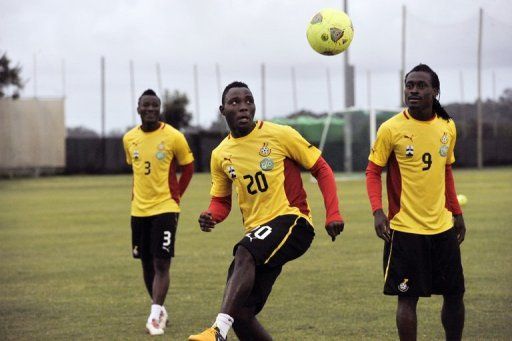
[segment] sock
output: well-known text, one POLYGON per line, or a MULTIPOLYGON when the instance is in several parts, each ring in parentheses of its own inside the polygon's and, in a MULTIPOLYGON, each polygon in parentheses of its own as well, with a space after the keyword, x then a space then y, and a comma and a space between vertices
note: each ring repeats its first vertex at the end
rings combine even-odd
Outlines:
POLYGON ((158 321, 159 321, 160 315, 162 308, 163 307, 157 304, 152 304, 151 307, 151 312, 148 318, 148 323, 149 323, 154 319, 158 321))
POLYGON ((214 324, 219 330, 222 337, 226 338, 229 331, 234 321, 234 320, 230 315, 222 313, 219 313, 214 324))

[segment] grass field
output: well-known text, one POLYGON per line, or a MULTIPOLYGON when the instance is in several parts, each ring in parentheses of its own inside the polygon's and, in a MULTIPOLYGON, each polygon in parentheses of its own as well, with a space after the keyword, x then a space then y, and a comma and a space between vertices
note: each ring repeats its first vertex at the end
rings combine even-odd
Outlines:
MULTIPOLYGON (((98 176, 94 177, 57 177, 0 181, 0 340, 138 340, 148 338, 143 330, 150 303, 144 288, 139 263, 131 258, 129 218, 129 204, 131 180, 130 176, 98 176)), ((323 229, 324 212, 320 193, 315 184, 305 181, 317 228, 317 235, 311 249, 301 258, 287 265, 276 285, 260 319, 276 340, 397 340, 395 325, 395 298, 382 296, 382 242, 375 236, 363 179, 339 183, 342 212, 346 220, 346 232, 333 244, 323 229)), ((470 170, 456 171, 455 176, 458 192, 467 195, 469 202, 464 208, 468 232, 462 250, 467 290, 465 340, 510 340, 512 336, 512 212, 512 167, 480 171, 470 170)), ((171 286, 166 304, 171 315, 171 324, 162 340, 186 340, 187 335, 200 331, 211 324, 218 311, 233 245, 243 234, 239 210, 234 208, 230 217, 211 234, 201 233, 196 222, 198 213, 208 205, 209 175, 196 174, 184 199, 178 234, 176 255, 171 270, 171 286)), ((420 299, 418 312, 420 340, 444 339, 439 315, 441 298, 420 299)))

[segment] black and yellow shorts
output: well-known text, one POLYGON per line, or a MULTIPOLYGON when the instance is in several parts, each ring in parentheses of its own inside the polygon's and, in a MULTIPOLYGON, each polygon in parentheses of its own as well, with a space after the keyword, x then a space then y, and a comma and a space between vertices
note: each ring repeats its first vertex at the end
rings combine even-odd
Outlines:
POLYGON ((384 294, 413 297, 428 297, 433 294, 440 295, 461 295, 465 292, 464 278, 459 245, 455 230, 452 228, 444 232, 433 235, 423 235, 403 232, 392 230, 392 238, 390 243, 385 243, 384 252, 384 275, 385 279, 384 294))
POLYGON ((146 217, 131 217, 132 241, 132 254, 134 258, 139 258, 144 260, 148 260, 154 258, 160 258, 169 259, 174 256, 174 250, 179 213, 165 213, 146 217))
MULTIPOLYGON (((245 235, 243 239, 236 244, 233 251, 233 256, 237 248, 241 246, 247 249, 253 255, 256 265, 256 269, 255 282, 251 293, 245 306, 254 309, 254 314, 257 314, 263 307, 272 289, 273 284, 279 275, 284 264, 303 255, 310 246, 315 235, 314 230, 310 223, 305 218, 295 215, 283 215, 257 227, 245 235)), ((234 260, 228 270, 228 281, 231 276, 234 268, 234 260)))

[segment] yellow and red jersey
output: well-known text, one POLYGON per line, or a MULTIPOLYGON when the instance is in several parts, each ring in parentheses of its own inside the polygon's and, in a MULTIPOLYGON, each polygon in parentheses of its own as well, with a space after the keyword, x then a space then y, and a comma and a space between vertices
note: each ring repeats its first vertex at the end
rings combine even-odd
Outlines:
POLYGON ((179 204, 180 192, 175 172, 175 164, 182 165, 189 164, 194 161, 193 155, 183 134, 168 124, 161 122, 159 129, 151 132, 144 132, 139 126, 132 129, 124 135, 123 140, 127 163, 131 165, 133 170, 133 186, 131 210, 131 216, 145 217, 167 212, 180 212, 179 204))
POLYGON ((212 153, 211 164, 212 187, 210 193, 214 197, 225 197, 231 195, 233 184, 238 196, 238 203, 243 215, 244 225, 247 231, 280 215, 293 214, 301 216, 312 222, 311 215, 300 173, 301 166, 307 169, 311 169, 321 155, 320 151, 308 142, 293 128, 264 121, 257 121, 254 129, 246 136, 235 138, 230 135, 224 139, 212 153))
POLYGON ((445 178, 446 166, 451 164, 455 161, 454 150, 456 139, 456 128, 453 120, 447 121, 436 116, 430 121, 420 121, 413 118, 406 109, 382 124, 378 131, 376 140, 371 150, 369 160, 379 166, 388 166, 387 181, 387 186, 389 209, 389 216, 391 228, 400 231, 421 234, 436 234, 444 231, 452 227, 452 214, 446 207, 445 178))

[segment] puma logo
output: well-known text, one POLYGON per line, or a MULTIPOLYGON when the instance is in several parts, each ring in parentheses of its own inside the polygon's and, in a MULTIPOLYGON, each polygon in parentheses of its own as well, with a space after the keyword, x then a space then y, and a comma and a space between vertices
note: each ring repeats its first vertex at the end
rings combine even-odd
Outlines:
POLYGON ((412 142, 413 142, 413 138, 414 136, 412 133, 410 136, 406 135, 404 135, 404 138, 408 139, 412 142))

